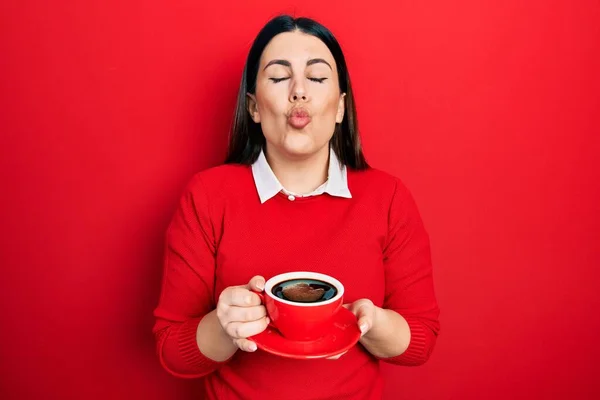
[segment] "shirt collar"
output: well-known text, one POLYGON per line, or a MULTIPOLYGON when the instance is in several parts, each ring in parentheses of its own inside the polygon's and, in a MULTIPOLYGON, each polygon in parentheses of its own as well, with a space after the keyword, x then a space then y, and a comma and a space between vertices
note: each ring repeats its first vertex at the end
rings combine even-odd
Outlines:
MULTIPOLYGON (((264 151, 261 151, 259 157, 252 165, 252 172, 256 187, 261 203, 264 203, 285 189, 276 177, 266 159, 264 151)), ((346 166, 341 165, 333 149, 330 148, 329 164, 328 169, 328 178, 325 184, 320 187, 314 192, 307 196, 314 195, 323 193, 327 193, 333 196, 347 198, 352 197, 348 187, 346 166)))

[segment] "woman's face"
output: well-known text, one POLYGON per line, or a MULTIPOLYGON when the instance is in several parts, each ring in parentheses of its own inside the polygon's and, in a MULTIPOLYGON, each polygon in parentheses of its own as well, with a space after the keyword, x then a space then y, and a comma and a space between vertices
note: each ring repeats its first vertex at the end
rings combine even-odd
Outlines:
POLYGON ((255 94, 248 94, 248 108, 254 122, 260 123, 269 151, 274 150, 284 156, 295 158, 312 155, 320 151, 328 151, 327 145, 333 135, 336 123, 341 123, 344 115, 344 94, 340 93, 338 81, 338 73, 335 61, 327 46, 316 37, 296 31, 279 34, 274 37, 264 50, 261 56, 257 78, 255 94))

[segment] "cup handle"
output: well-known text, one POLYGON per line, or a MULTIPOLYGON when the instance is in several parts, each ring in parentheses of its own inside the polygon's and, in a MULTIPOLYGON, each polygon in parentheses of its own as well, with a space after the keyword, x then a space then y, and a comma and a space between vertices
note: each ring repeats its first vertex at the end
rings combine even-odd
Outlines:
POLYGON ((259 296, 259 297, 261 301, 262 305, 264 305, 267 310, 267 316, 268 314, 270 320, 269 325, 271 327, 277 329, 277 328, 273 320, 272 316, 269 311, 266 304, 266 297, 264 293, 265 292, 259 292, 255 290, 250 290, 254 293, 259 296))

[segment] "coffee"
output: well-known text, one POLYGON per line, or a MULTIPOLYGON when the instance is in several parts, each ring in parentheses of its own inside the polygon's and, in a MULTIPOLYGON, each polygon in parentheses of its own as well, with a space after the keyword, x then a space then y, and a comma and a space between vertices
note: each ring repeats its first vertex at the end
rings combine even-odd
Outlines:
POLYGON ((335 286, 324 281, 313 279, 293 279, 281 282, 273 286, 272 293, 278 298, 294 302, 307 303, 323 302, 332 299, 337 295, 337 290, 335 286))

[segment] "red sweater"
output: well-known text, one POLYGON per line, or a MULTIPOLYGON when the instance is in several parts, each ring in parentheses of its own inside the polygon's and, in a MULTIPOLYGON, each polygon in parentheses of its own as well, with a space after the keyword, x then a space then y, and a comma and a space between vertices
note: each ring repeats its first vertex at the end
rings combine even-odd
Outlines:
POLYGON ((439 329, 438 308, 433 287, 429 240, 412 197, 400 180, 378 170, 354 171, 348 168, 348 183, 352 199, 323 195, 290 200, 281 193, 263 204, 259 201, 250 166, 224 165, 198 173, 189 183, 168 230, 162 293, 155 314, 155 332, 160 360, 164 368, 175 376, 192 378, 205 377, 206 398, 219 400, 236 399, 380 399, 382 390, 379 366, 380 361, 401 365, 419 365, 427 360, 434 346, 439 329), (400 356, 378 360, 359 343, 338 360, 296 360, 278 357, 260 350, 253 353, 239 351, 226 362, 217 363, 201 354, 196 342, 196 329, 201 318, 215 308, 220 292, 228 286, 246 284, 253 275, 261 275, 268 279, 273 275, 297 270, 312 270, 334 276, 345 285, 345 303, 368 297, 377 306, 396 311, 406 319, 412 333, 408 349, 400 356))

